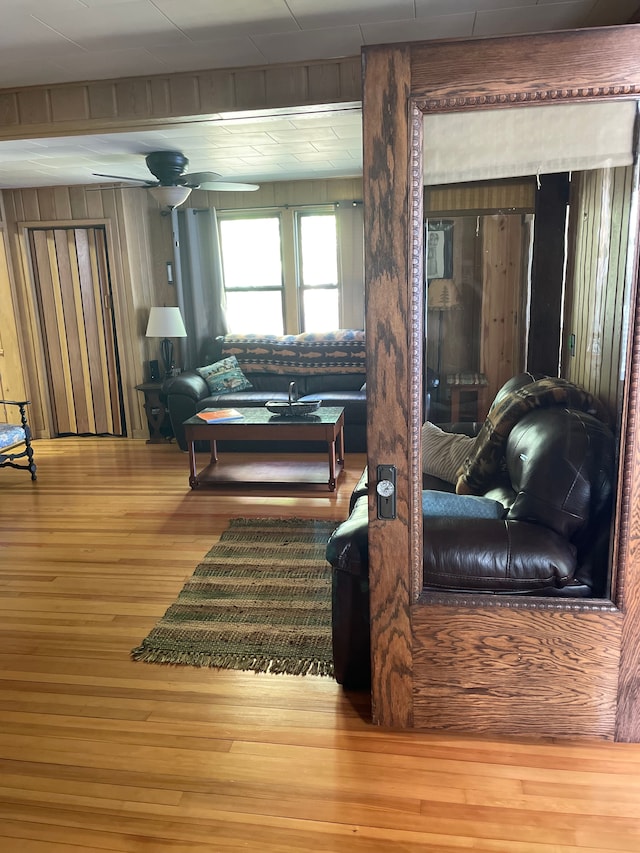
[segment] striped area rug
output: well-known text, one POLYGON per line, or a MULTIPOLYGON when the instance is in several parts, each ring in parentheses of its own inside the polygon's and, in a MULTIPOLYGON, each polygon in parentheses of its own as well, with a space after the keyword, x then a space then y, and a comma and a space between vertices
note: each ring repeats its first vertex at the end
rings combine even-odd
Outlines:
POLYGON ((190 665, 302 675, 333 675, 331 632, 331 568, 325 557, 326 541, 338 522, 322 520, 260 518, 249 519, 234 519, 182 589, 177 599, 143 642, 130 653, 134 660, 157 663, 190 665))

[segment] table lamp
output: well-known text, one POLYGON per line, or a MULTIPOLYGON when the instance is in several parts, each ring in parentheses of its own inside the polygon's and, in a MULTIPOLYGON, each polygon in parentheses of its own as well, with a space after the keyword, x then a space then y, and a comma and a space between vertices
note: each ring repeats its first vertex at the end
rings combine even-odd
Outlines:
POLYGON ((460 293, 454 281, 450 279, 436 279, 429 282, 428 286, 427 305, 429 311, 438 311, 438 340, 437 363, 437 373, 440 377, 442 366, 442 349, 443 345, 442 332, 442 316, 445 311, 454 310, 459 310, 463 307, 460 293))
POLYGON ((171 376, 174 367, 173 354, 174 347, 171 338, 186 337, 187 335, 179 307, 151 307, 146 332, 147 337, 162 337, 161 351, 164 364, 166 377, 171 376))

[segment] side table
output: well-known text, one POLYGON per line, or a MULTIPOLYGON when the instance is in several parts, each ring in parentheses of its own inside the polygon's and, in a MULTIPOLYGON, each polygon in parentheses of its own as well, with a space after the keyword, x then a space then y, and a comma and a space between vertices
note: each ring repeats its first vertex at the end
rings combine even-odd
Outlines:
POLYGON ((174 438, 167 408, 161 392, 163 382, 147 382, 135 386, 136 390, 144 392, 144 406, 147 417, 150 436, 146 443, 163 443, 174 438))
POLYGON ((450 421, 454 423, 460 420, 460 398, 462 393, 466 394, 471 393, 475 394, 475 413, 472 420, 477 421, 480 417, 483 421, 487 413, 487 403, 486 399, 488 382, 487 378, 483 373, 464 372, 462 373, 448 374, 446 380, 448 389, 450 393, 450 404, 451 408, 450 421))

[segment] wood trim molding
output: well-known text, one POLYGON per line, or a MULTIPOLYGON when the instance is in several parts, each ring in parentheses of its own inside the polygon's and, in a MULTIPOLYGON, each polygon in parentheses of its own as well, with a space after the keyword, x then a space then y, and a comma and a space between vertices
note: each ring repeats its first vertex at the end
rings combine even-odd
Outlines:
POLYGON ((423 100, 429 109, 454 110, 467 108, 511 106, 520 104, 606 97, 629 97, 640 92, 640 57, 633 54, 633 46, 638 40, 638 24, 598 28, 480 39, 411 43, 412 95, 418 100, 423 100), (626 64, 617 61, 624 55, 626 64))
POLYGON ((431 605, 465 607, 471 607, 479 609, 505 608, 519 610, 569 611, 590 612, 601 612, 620 613, 619 609, 614 602, 607 600, 583 599, 564 599, 549 597, 521 596, 517 597, 498 594, 492 595, 453 593, 442 591, 423 590, 417 603, 421 605, 431 605))
POLYGON ((612 96, 619 97, 630 97, 640 93, 640 86, 607 86, 605 87, 590 87, 524 91, 513 93, 498 93, 489 95, 465 96, 454 98, 433 99, 417 101, 417 105, 423 112, 436 111, 440 112, 482 107, 506 107, 537 103, 541 105, 550 103, 584 99, 593 100, 599 98, 612 96))
POLYGON ((270 110, 283 111, 308 106, 353 103, 361 101, 361 69, 360 56, 332 60, 241 68, 204 70, 195 72, 8 89, 0 90, 0 140, 86 134, 162 127, 171 123, 192 122, 213 119, 226 112, 270 110))
MULTIPOLYGON (((410 142, 411 146, 409 183, 411 211, 410 220, 412 232, 411 244, 414 248, 410 255, 410 318, 409 333, 410 395, 412 412, 422 417, 423 381, 422 368, 425 331, 424 316, 424 251, 418 247, 423 246, 424 190, 422 177, 423 167, 423 127, 422 114, 415 104, 410 105, 410 142)), ((422 538, 422 501, 421 436, 419 430, 413 430, 410 436, 409 455, 410 479, 410 514, 414 531, 420 534, 412 536, 411 573, 411 602, 417 601, 423 585, 422 568, 423 543, 422 538)))

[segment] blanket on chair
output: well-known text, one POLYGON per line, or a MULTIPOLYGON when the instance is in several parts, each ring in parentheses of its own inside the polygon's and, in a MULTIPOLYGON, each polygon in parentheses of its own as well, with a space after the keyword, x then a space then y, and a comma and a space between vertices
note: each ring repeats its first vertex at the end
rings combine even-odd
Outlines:
POLYGON ((582 388, 564 379, 549 377, 535 381, 507 394, 492 406, 474 444, 472 451, 465 460, 456 484, 456 494, 481 495, 494 483, 503 463, 507 439, 514 426, 527 414, 534 409, 552 406, 561 406, 588 412, 604 422, 608 420, 604 407, 595 397, 582 388))

